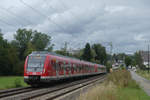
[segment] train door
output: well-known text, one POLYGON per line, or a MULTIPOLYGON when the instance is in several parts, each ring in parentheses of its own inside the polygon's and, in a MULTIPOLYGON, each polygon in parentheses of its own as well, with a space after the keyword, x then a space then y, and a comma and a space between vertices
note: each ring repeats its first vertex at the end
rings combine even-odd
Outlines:
POLYGON ((71 62, 69 60, 68 65, 68 75, 71 76, 71 62))
POLYGON ((64 73, 64 77, 66 77, 66 63, 67 62, 63 61, 63 67, 64 73))
POLYGON ((51 59, 51 66, 52 72, 52 76, 56 76, 56 60, 55 59, 51 59))
POLYGON ((71 61, 71 75, 75 74, 74 73, 73 63, 71 61))
POLYGON ((60 61, 56 60, 56 76, 58 79, 59 75, 59 62, 60 61))
POLYGON ((70 62, 68 62, 66 61, 65 67, 66 75, 69 76, 70 74, 70 62))
POLYGON ((63 66, 63 62, 61 61, 59 61, 59 74, 61 78, 64 73, 63 66))

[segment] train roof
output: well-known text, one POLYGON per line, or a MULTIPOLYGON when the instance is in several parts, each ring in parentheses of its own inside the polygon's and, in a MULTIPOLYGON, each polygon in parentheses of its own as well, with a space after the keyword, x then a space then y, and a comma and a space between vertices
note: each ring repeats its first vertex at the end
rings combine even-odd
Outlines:
POLYGON ((42 51, 33 51, 30 55, 32 56, 36 54, 41 54, 39 55, 46 56, 48 54, 55 56, 67 58, 80 61, 90 64, 100 65, 102 64, 100 64, 89 62, 79 59, 72 57, 64 56, 59 54, 53 53, 55 52, 42 51))

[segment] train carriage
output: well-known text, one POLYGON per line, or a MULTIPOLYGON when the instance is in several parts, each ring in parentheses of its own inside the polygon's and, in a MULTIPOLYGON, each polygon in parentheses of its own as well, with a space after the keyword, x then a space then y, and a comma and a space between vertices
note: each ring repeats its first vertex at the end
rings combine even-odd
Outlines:
POLYGON ((58 80, 70 78, 86 76, 99 74, 102 73, 106 73, 106 67, 102 65, 96 64, 81 60, 73 58, 63 56, 52 53, 47 52, 35 51, 36 52, 32 52, 29 56, 28 55, 25 61, 24 70, 24 78, 25 82, 31 85, 35 84, 46 83, 58 80))

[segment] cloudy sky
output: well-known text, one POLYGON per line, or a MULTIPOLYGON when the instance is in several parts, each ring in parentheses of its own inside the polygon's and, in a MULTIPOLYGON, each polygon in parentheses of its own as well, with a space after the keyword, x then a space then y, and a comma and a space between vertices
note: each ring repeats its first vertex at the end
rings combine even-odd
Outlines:
POLYGON ((101 43, 106 46, 109 53, 109 47, 108 43, 111 42, 113 43, 113 52, 117 53, 121 52, 132 53, 138 50, 146 49, 148 42, 144 42, 150 40, 150 0, 1 0, 0 7, 0 28, 4 34, 4 38, 9 40, 13 40, 13 36, 18 28, 23 28, 34 29, 47 34, 52 37, 52 43, 55 44, 55 49, 59 49, 63 46, 65 42, 69 42, 68 43, 69 48, 75 48, 73 49, 82 48, 87 41, 92 44, 95 43, 101 43))

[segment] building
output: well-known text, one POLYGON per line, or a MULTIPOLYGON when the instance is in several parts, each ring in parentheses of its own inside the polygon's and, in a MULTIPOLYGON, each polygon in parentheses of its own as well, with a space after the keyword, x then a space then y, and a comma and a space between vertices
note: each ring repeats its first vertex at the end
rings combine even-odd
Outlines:
MULTIPOLYGON (((148 64, 148 51, 140 51, 141 56, 143 60, 143 63, 146 67, 148 64)), ((150 51, 149 53, 149 65, 150 63, 150 51)))
POLYGON ((70 48, 68 51, 68 52, 72 54, 76 54, 80 52, 81 50, 82 49, 77 49, 75 50, 70 48))

